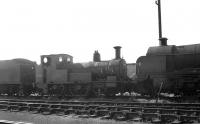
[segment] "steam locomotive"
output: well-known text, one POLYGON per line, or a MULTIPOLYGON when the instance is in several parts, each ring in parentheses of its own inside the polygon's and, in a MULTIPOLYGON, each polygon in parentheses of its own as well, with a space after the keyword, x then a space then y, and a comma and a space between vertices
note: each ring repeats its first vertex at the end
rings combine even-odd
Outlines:
POLYGON ((145 94, 157 94, 158 92, 171 93, 175 94, 176 95, 196 95, 199 93, 200 87, 200 44, 188 45, 179 46, 171 45, 166 45, 168 39, 164 38, 162 39, 164 43, 159 46, 154 47, 150 47, 147 52, 146 56, 142 56, 137 59, 136 65, 137 81, 138 83, 137 88, 138 92, 145 94))
POLYGON ((73 57, 69 55, 65 54, 61 54, 43 55, 41 57, 41 72, 42 78, 40 82, 44 82, 42 83, 45 84, 43 89, 47 89, 47 93, 51 95, 56 95, 60 94, 65 95, 84 95, 88 94, 93 95, 113 95, 123 89, 128 88, 127 84, 131 85, 129 84, 131 83, 127 83, 128 79, 127 76, 127 72, 126 61, 120 57, 120 46, 115 46, 117 47, 114 47, 116 51, 116 55, 115 59, 106 61, 101 61, 99 52, 95 51, 93 58, 93 62, 81 63, 73 63, 73 57))

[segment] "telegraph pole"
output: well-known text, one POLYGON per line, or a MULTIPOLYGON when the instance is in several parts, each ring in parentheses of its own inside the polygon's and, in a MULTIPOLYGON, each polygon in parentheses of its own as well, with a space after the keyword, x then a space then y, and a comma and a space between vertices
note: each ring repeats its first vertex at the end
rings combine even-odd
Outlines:
POLYGON ((155 3, 157 4, 158 8, 158 20, 159 34, 159 45, 162 46, 166 46, 167 44, 167 38, 163 38, 162 35, 162 26, 161 13, 161 0, 157 0, 155 3))
POLYGON ((160 0, 157 0, 156 3, 158 7, 158 19, 159 33, 159 38, 162 38, 162 26, 161 13, 161 4, 160 0))

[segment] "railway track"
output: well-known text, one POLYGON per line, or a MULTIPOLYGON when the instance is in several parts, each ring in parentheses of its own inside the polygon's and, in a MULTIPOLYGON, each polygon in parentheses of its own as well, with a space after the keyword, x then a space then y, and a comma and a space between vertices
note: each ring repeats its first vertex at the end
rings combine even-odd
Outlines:
POLYGON ((120 121, 132 121, 136 122, 159 123, 200 123, 200 103, 150 103, 128 102, 121 102, 99 101, 57 101, 35 100, 22 100, 4 99, 0 99, 0 111, 25 112, 24 111, 37 114, 49 115, 52 114, 60 116, 74 115, 83 118, 96 118, 98 117, 104 119, 112 119, 120 121))

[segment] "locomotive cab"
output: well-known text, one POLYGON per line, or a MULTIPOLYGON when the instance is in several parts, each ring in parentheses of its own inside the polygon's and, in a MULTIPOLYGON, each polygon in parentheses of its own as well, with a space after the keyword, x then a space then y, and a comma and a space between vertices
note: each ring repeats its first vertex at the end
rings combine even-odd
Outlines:
POLYGON ((42 55, 41 58, 42 77, 43 89, 47 89, 44 92, 52 94, 50 89, 54 90, 52 91, 58 93, 59 93, 59 90, 63 91, 62 90, 64 84, 69 83, 68 78, 68 71, 65 67, 72 64, 73 62, 73 57, 67 54, 53 54, 49 55, 42 55))

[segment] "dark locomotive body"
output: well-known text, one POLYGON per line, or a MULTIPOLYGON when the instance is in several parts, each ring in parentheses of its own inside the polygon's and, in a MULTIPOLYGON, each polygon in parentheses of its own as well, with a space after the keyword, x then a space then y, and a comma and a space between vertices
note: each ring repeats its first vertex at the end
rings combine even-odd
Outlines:
POLYGON ((0 94, 15 95, 19 95, 21 94, 26 95, 30 95, 32 92, 34 88, 35 78, 35 67, 36 63, 33 62, 25 59, 15 59, 11 60, 1 60, 0 63, 0 94))
POLYGON ((200 89, 200 83, 199 85, 200 79, 200 44, 194 44, 196 45, 174 46, 175 45, 170 46, 166 46, 150 47, 147 52, 146 56, 143 56, 139 57, 136 63, 137 67, 136 71, 137 75, 138 87, 138 91, 145 94, 157 94, 160 88, 161 92, 178 94, 181 95, 191 95, 197 94, 200 89))
POLYGON ((94 56, 94 60, 93 62, 81 63, 73 63, 73 57, 69 55, 65 54, 47 55, 45 55, 41 56, 41 64, 43 81, 41 81, 45 84, 47 91, 45 91, 49 94, 54 95, 84 95, 89 94, 100 95, 102 94, 113 95, 119 91, 123 87, 119 87, 127 80, 127 71, 126 64, 125 60, 120 57, 120 47, 116 47, 116 55, 115 59, 107 61, 101 61, 100 58, 100 54, 96 51, 95 50, 94 56))
POLYGON ((126 63, 124 59, 115 59, 113 60, 97 62, 80 63, 76 63, 74 64, 70 67, 68 67, 70 70, 72 74, 79 73, 91 73, 90 78, 93 81, 107 81, 111 80, 120 81, 125 79, 126 77, 126 63))

